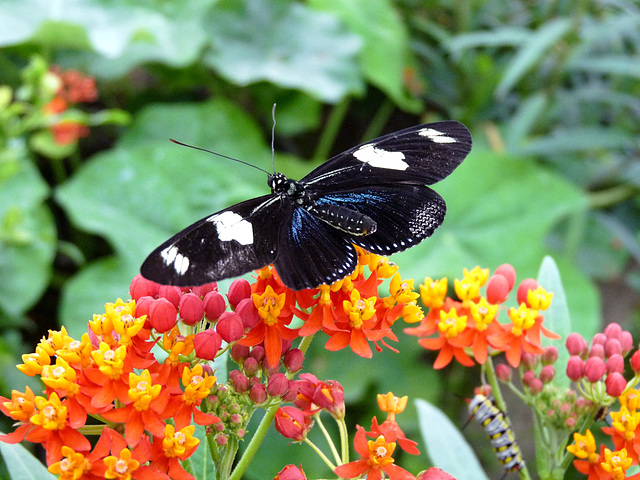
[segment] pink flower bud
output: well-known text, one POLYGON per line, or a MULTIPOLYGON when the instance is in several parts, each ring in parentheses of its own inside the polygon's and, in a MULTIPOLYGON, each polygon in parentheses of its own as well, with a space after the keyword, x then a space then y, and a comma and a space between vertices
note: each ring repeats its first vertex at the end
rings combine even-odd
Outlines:
POLYGON ((179 287, 164 285, 160 285, 158 291, 157 295, 159 299, 164 298, 170 302, 177 308, 179 304, 180 298, 182 296, 182 292, 179 287))
POLYGON ((535 376, 535 372, 532 370, 528 370, 526 371, 525 371, 522 377, 522 382, 525 386, 529 387, 532 381, 536 378, 535 376))
POLYGON ((288 350, 284 357, 284 367, 291 373, 296 373, 302 369, 304 359, 304 355, 301 350, 297 348, 292 349, 288 350))
POLYGON ((539 284, 535 279, 529 278, 522 281, 519 286, 517 292, 517 299, 518 305, 524 303, 529 306, 527 299, 527 294, 529 290, 534 290, 538 288, 539 284))
POLYGON ((510 291, 508 281, 504 276, 497 274, 493 274, 488 281, 486 287, 486 295, 487 301, 491 304, 500 304, 504 302, 507 298, 510 291))
POLYGON ((301 466, 299 467, 292 465, 287 465, 281 470, 275 478, 279 480, 308 480, 301 466))
POLYGON ((285 402, 293 402, 297 397, 299 389, 298 390, 298 385, 296 381, 292 379, 288 381, 288 389, 286 393, 282 396, 282 401, 285 402))
POLYGON ((621 355, 622 351, 622 347, 618 339, 609 338, 606 342, 604 346, 605 358, 609 358, 614 355, 621 355))
POLYGON ((620 336, 622 332, 622 329, 620 325, 614 322, 607 325, 604 330, 604 335, 605 335, 607 339, 614 339, 619 340, 620 336))
POLYGON ((182 295, 179 302, 179 310, 180 316, 185 324, 189 325, 193 325, 201 320, 204 315, 204 308, 203 303, 199 296, 193 293, 187 293, 182 295))
POLYGON ((572 355, 567 362, 567 367, 566 372, 568 378, 575 382, 579 381, 584 375, 585 367, 584 361, 577 355, 572 355))
POLYGON ((630 362, 632 370, 637 374, 640 370, 640 350, 636 350, 631 357, 630 362))
POLYGON ((192 287, 191 291, 198 296, 203 299, 207 294, 213 291, 217 291, 217 284, 216 282, 212 282, 200 286, 192 287))
POLYGON ((258 322, 260 318, 258 311, 255 306, 252 298, 247 298, 240 301, 235 308, 235 312, 241 316, 243 323, 244 329, 250 329, 254 327, 258 322))
POLYGON ((633 349, 633 339, 631 333, 628 331, 623 331, 620 336, 620 341, 622 349, 622 355, 625 356, 633 349))
POLYGON ((539 378, 534 378, 530 383, 528 386, 529 390, 531 394, 536 395, 542 392, 544 386, 543 381, 539 378))
POLYGON ((161 333, 169 331, 176 325, 177 319, 177 311, 175 306, 171 302, 164 298, 157 298, 149 307, 149 322, 155 330, 161 333))
POLYGON ((220 317, 216 325, 216 330, 226 342, 231 343, 243 337, 244 333, 244 329, 240 315, 234 312, 224 312, 220 317))
POLYGON ((247 376, 252 377, 256 375, 260 370, 261 365, 254 357, 248 357, 244 362, 243 367, 244 371, 247 376))
POLYGON ((285 374, 280 372, 275 373, 269 378, 267 386, 267 392, 270 396, 274 397, 283 395, 287 392, 289 384, 288 380, 285 374))
POLYGON ((574 355, 581 356, 587 351, 587 345, 585 339, 579 334, 574 332, 569 335, 565 343, 567 349, 570 355, 574 355))
POLYGON ((608 375, 605 381, 606 389, 608 395, 612 397, 616 397, 620 396, 626 387, 627 383, 623 376, 619 372, 615 372, 608 375))
POLYGON ((592 346, 596 345, 600 345, 604 346, 606 342, 607 338, 604 334, 605 333, 596 333, 592 339, 592 346))
POLYGON ((606 366, 604 361, 601 357, 594 356, 587 359, 585 363, 585 370, 584 370, 586 379, 591 383, 595 383, 602 379, 606 372, 606 366))
POLYGON ((303 412, 296 408, 291 406, 285 406, 279 408, 275 416, 274 422, 276 430, 282 435, 297 441, 303 440, 307 435, 310 423, 310 419, 303 414, 303 412))
POLYGON ((527 352, 523 352, 521 356, 521 363, 525 369, 532 370, 536 368, 540 360, 539 355, 533 354, 527 352))
POLYGON ((500 275, 507 279, 509 291, 512 290, 515 285, 516 273, 515 269, 512 265, 508 264, 502 264, 494 271, 494 275, 500 275))
POLYGON ((596 344, 591 347, 588 357, 597 357, 603 359, 605 358, 604 346, 601 344, 596 344))
POLYGON ((243 279, 236 280, 230 285, 227 296, 231 305, 235 309, 241 300, 251 298, 251 287, 248 281, 243 279))
POLYGON ((136 302, 136 307, 135 314, 137 318, 141 317, 144 315, 149 315, 149 309, 151 305, 155 302, 154 298, 150 296, 144 296, 139 298, 136 302))
POLYGON ((416 480, 456 480, 454 477, 439 468, 435 467, 432 467, 427 470, 421 473, 417 476, 416 480))
POLYGON ((249 356, 250 352, 250 348, 247 346, 236 344, 231 348, 231 356, 234 361, 239 364, 243 363, 245 359, 249 356))
POLYGON ((541 356, 541 360, 543 365, 549 365, 553 364, 557 361, 558 357, 558 348, 554 346, 550 346, 545 349, 545 352, 541 356))
POLYGON ((260 362, 264 359, 266 355, 264 347, 260 345, 256 345, 258 346, 253 347, 250 354, 250 357, 253 358, 259 362, 260 362))
POLYGON ((503 363, 496 365, 495 370, 497 378, 501 381, 506 383, 510 381, 511 380, 512 370, 507 364, 501 364, 503 363))
POLYGON ((624 360, 621 354, 613 354, 606 362, 606 366, 608 374, 615 372, 622 374, 624 371, 624 360))
POLYGON ((193 340, 196 356, 202 359, 209 360, 213 360, 220 349, 222 342, 222 338, 218 333, 211 329, 207 329, 196 334, 193 340))
POLYGON ((233 386, 235 391, 240 394, 246 393, 249 389, 251 385, 250 380, 243 373, 238 370, 234 370, 229 374, 229 378, 233 386))
POLYGON ((160 285, 156 283, 146 279, 138 274, 132 280, 130 286, 130 294, 132 299, 137 300, 144 296, 149 296, 155 298, 159 289, 160 285))
POLYGON ((541 370, 539 377, 543 384, 547 384, 551 382, 555 376, 555 368, 551 365, 544 365, 541 370))
POLYGON ((215 291, 211 291, 205 295, 203 299, 203 303, 205 314, 209 321, 213 322, 219 318, 222 313, 226 310, 226 304, 223 296, 219 292, 215 291))
POLYGON ((249 392, 249 396, 250 400, 256 404, 264 403, 268 399, 267 394, 265 386, 261 383, 254 383, 249 392))

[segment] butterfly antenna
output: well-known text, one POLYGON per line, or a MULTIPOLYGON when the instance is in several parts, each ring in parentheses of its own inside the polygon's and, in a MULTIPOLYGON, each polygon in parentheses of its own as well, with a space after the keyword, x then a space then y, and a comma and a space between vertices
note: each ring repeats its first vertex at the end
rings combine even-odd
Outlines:
POLYGON ((227 159, 249 166, 259 170, 267 174, 267 175, 271 175, 271 173, 257 166, 247 162, 231 157, 222 154, 203 148, 191 145, 172 139, 170 141, 179 145, 187 147, 205 152, 227 159))
POLYGON ((272 165, 273 171, 275 174, 275 156, 274 141, 275 135, 276 119, 275 117, 276 103, 273 104, 272 113, 272 132, 271 141, 272 161, 272 165))

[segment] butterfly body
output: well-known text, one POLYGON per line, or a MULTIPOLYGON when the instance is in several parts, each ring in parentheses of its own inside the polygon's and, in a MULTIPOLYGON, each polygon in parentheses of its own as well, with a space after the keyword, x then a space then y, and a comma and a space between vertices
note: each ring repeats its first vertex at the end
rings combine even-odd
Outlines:
POLYGON ((354 244, 374 253, 386 255, 411 247, 430 235, 442 223, 446 209, 444 200, 428 186, 444 178, 460 164, 471 148, 471 137, 466 127, 457 122, 447 121, 413 127, 375 139, 339 154, 318 167, 298 182, 280 173, 271 174, 268 178, 271 194, 242 202, 203 219, 174 236, 151 253, 140 269, 144 277, 159 283, 181 286, 193 286, 232 277, 273 263, 284 284, 295 290, 311 288, 343 278, 355 270, 358 261, 354 244))

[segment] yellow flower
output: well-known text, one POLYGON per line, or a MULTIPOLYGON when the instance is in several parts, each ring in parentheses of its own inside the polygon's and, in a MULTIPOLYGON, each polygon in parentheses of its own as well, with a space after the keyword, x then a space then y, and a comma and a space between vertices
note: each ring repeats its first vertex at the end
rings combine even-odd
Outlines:
POLYGON ((252 294, 254 304, 258 311, 260 317, 264 319, 266 325, 271 326, 276 325, 281 311, 284 306, 286 299, 286 291, 281 294, 276 294, 272 287, 268 285, 263 294, 252 294))
POLYGON ((195 425, 190 425, 176 432, 174 425, 166 425, 165 430, 165 436, 162 443, 165 455, 170 458, 176 457, 181 458, 192 449, 199 445, 200 441, 199 439, 192 437, 195 430, 195 425))
POLYGON ((405 304, 403 308, 401 316, 403 317, 405 322, 410 323, 416 323, 421 321, 424 317, 424 313, 421 308, 414 302, 410 302, 405 304))
POLYGON ((489 303, 485 297, 482 297, 478 303, 474 303, 470 305, 471 316, 475 323, 476 330, 483 331, 492 323, 495 318, 498 311, 498 305, 493 305, 489 303))
POLYGON ((64 390, 68 397, 74 397, 80 390, 80 386, 76 383, 77 377, 76 370, 71 367, 63 358, 58 357, 55 366, 47 365, 43 367, 41 377, 44 384, 48 387, 57 390, 64 390))
POLYGON ((395 421, 395 415, 404 411, 406 407, 408 400, 408 396, 399 397, 395 396, 392 392, 388 392, 386 395, 378 394, 377 399, 379 407, 383 412, 387 412, 388 414, 387 420, 395 421))
POLYGON ((627 458, 627 452, 625 447, 618 451, 611 451, 605 447, 605 462, 601 462, 602 469, 612 474, 614 480, 622 480, 626 477, 625 473, 632 464, 632 458, 627 458))
POLYGON ((113 380, 120 378, 124 370, 124 361, 126 357, 126 345, 121 345, 113 350, 107 343, 101 342, 98 349, 91 352, 93 359, 101 372, 113 380))
POLYGON ((61 430, 65 427, 68 413, 66 407, 62 405, 61 401, 57 393, 53 392, 48 398, 40 397, 35 397, 36 407, 36 412, 30 417, 30 422, 47 430, 61 430))
POLYGON ((385 466, 394 463, 394 459, 391 457, 396 446, 396 443, 387 443, 381 434, 376 440, 369 440, 367 444, 369 455, 369 461, 372 466, 385 466))
POLYGON ((132 458, 132 452, 126 448, 121 450, 119 457, 111 456, 106 457, 103 461, 107 467, 107 469, 104 474, 106 479, 130 480, 132 477, 132 473, 140 467, 140 462, 132 458))
POLYGON ((593 434, 588 429, 583 436, 578 433, 574 433, 574 444, 567 446, 568 451, 580 459, 587 459, 591 464, 598 460, 599 456, 597 452, 597 448, 593 434))
POLYGON ((485 284, 488 279, 489 275, 489 268, 483 269, 477 265, 470 271, 464 267, 463 272, 463 278, 467 281, 471 282, 476 283, 481 287, 485 284))
POLYGON ((90 467, 89 463, 83 454, 77 452, 68 446, 64 445, 61 449, 61 452, 64 458, 48 467, 49 472, 59 476, 59 480, 76 480, 80 478, 89 471, 90 467))
POLYGON ((409 303, 418 299, 420 295, 413 291, 414 287, 414 279, 401 280, 400 274, 396 272, 390 283, 389 291, 391 296, 395 298, 396 303, 401 304, 409 303))
POLYGON ((529 290, 527 293, 527 302, 531 307, 532 309, 539 310, 545 310, 549 307, 553 297, 553 293, 546 291, 543 287, 539 286, 536 290, 529 290))
POLYGON ((360 328, 364 322, 370 319, 375 315, 376 311, 375 309, 376 297, 374 296, 367 299, 361 299, 359 290, 353 289, 350 297, 351 301, 343 300, 343 305, 344 311, 349 315, 350 325, 354 328, 360 328))
POLYGON ((446 297, 448 286, 448 280, 445 278, 438 280, 434 280, 429 277, 426 277, 423 284, 420 285, 420 291, 421 299, 425 307, 430 308, 441 308, 446 297))
POLYGON ((465 315, 459 317, 454 307, 450 311, 446 312, 443 310, 440 311, 440 321, 438 325, 438 328, 440 332, 446 335, 446 338, 450 339, 456 337, 465 330, 467 323, 467 316, 465 315))
POLYGON ((51 357, 43 347, 37 345, 35 353, 27 354, 22 355, 23 364, 17 365, 17 369, 26 375, 31 376, 41 375, 43 366, 51 364, 51 357))
POLYGON ((162 346, 165 351, 169 352, 168 356, 165 360, 165 362, 175 366, 180 362, 180 356, 185 356, 190 354, 194 349, 193 338, 195 335, 191 335, 183 336, 177 325, 168 332, 163 335, 162 340, 162 346))
POLYGON ((610 413, 613 428, 615 428, 619 433, 624 435, 624 438, 628 441, 633 440, 637 428, 640 423, 640 412, 630 412, 627 407, 621 406, 619 411, 610 413))
POLYGON ((538 311, 530 308, 522 302, 518 308, 511 307, 508 312, 510 318, 513 323, 512 332, 514 335, 518 336, 522 335, 525 331, 534 326, 536 319, 538 315, 538 311))
POLYGON ((205 398, 211 393, 211 389, 216 381, 216 376, 209 376, 207 372, 203 374, 203 368, 201 364, 196 364, 192 369, 184 368, 182 375, 182 382, 185 387, 183 398, 185 402, 190 405, 196 404, 198 400, 201 400, 205 398))
POLYGON ((144 369, 139 376, 132 372, 129 375, 129 385, 128 396, 134 403, 134 408, 138 411, 148 410, 150 404, 160 393, 162 385, 158 384, 153 386, 150 373, 147 369, 144 369))

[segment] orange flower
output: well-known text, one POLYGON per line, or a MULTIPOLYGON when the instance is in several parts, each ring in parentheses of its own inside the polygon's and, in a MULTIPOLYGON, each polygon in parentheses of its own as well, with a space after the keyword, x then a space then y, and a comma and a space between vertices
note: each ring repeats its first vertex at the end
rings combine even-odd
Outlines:
POLYGON ((473 366, 474 362, 465 352, 465 348, 470 347, 473 339, 473 330, 467 327, 467 315, 459 316, 455 308, 448 311, 440 310, 440 321, 438 325, 439 338, 425 338, 418 340, 418 343, 425 348, 431 350, 440 350, 439 354, 434 363, 434 368, 439 369, 444 367, 449 364, 454 357, 460 363, 465 366, 473 366))

